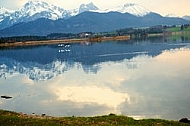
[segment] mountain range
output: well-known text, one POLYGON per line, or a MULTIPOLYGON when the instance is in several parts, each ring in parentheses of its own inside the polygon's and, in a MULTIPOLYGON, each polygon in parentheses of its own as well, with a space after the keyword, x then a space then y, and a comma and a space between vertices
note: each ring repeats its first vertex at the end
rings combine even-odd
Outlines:
POLYGON ((0 36, 31 35, 46 35, 50 33, 67 32, 80 32, 89 31, 96 32, 113 30, 121 28, 130 27, 143 27, 155 25, 169 25, 189 23, 187 20, 189 19, 189 16, 185 16, 185 20, 181 18, 173 17, 167 16, 169 17, 163 17, 156 13, 154 13, 147 9, 141 6, 136 4, 130 3, 125 4, 112 9, 101 10, 91 2, 91 3, 87 4, 83 4, 79 6, 79 8, 74 9, 70 10, 66 10, 60 7, 55 6, 42 1, 36 0, 35 1, 29 0, 23 7, 15 11, 9 10, 5 8, 1 7, 0 10, 0 36))
POLYGON ((113 11, 124 13, 128 12, 129 13, 138 16, 143 16, 149 13, 150 11, 147 9, 139 5, 129 3, 112 9, 106 10, 101 10, 91 2, 92 3, 87 4, 83 4, 78 8, 70 10, 66 10, 64 9, 45 2, 36 0, 34 1, 30 0, 21 8, 13 12, 13 11, 4 8, 0 8, 0 29, 6 28, 17 23, 22 22, 26 22, 35 20, 41 18, 45 18, 53 20, 62 19, 60 18, 66 19, 71 18, 69 17, 75 16, 83 12, 88 11, 94 12, 105 13, 113 11))

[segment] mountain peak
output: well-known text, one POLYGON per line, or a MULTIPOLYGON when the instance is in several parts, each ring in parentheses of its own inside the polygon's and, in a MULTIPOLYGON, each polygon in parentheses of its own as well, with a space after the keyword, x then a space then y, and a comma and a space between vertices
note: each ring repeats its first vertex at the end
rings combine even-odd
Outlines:
POLYGON ((12 13, 13 13, 13 11, 5 8, 4 7, 0 7, 0 22, 3 21, 4 18, 8 16, 12 13))
POLYGON ((48 3, 38 0, 30 0, 23 6, 26 8, 29 6, 48 6, 48 3))
POLYGON ((123 13, 129 13, 136 16, 144 16, 151 12, 151 11, 144 7, 140 5, 133 3, 127 3, 121 6, 115 7, 117 8, 112 9, 112 11, 117 11, 123 13))
POLYGON ((23 22, 27 22, 35 20, 41 18, 45 18, 53 20, 56 20, 60 18, 65 18, 70 17, 70 16, 67 11, 57 6, 55 6, 51 4, 49 4, 40 0, 30 0, 19 9, 12 13, 6 15, 4 14, 0 14, 0 20, 1 22, 0 27, 1 29, 7 27, 8 27, 16 23, 23 22))
POLYGON ((96 6, 91 2, 92 3, 86 4, 81 4, 79 8, 79 13, 81 13, 87 11, 96 11, 100 9, 96 6))
POLYGON ((23 7, 18 10, 18 11, 22 17, 25 16, 23 17, 28 17, 28 16, 32 17, 33 15, 34 19, 33 20, 37 19, 38 18, 44 18, 42 17, 50 19, 55 20, 59 18, 63 18, 65 13, 66 13, 66 10, 65 10, 61 8, 45 2, 40 0, 29 0, 23 7))
POLYGON ((27 4, 28 3, 35 3, 33 4, 38 3, 47 3, 45 1, 41 0, 28 0, 27 4))
POLYGON ((20 9, 26 9, 30 10, 28 9, 32 10, 33 9, 37 10, 42 9, 42 8, 47 9, 51 6, 54 6, 42 1, 36 0, 32 1, 34 0, 30 0, 20 9))

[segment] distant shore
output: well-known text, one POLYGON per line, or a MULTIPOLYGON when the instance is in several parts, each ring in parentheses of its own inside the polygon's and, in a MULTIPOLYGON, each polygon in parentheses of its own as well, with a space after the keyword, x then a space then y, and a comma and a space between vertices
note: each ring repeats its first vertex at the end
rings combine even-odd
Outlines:
MULTIPOLYGON (((98 36, 94 37, 80 38, 65 39, 51 40, 34 41, 30 41, 16 42, 12 42, 0 43, 0 47, 9 47, 26 46, 32 46, 39 45, 56 44, 67 43, 88 42, 94 42, 111 41, 116 41, 125 40, 129 40, 132 38, 128 35, 124 36, 118 36, 106 37, 98 36)), ((173 31, 166 34, 160 33, 151 34, 148 34, 147 37, 162 36, 177 36, 181 35, 186 36, 190 36, 190 31, 173 31)))
POLYGON ((3 43, 0 44, 0 47, 9 47, 24 46, 40 45, 54 44, 69 43, 84 42, 98 42, 112 40, 129 40, 130 38, 130 36, 115 36, 113 37, 97 37, 87 38, 71 39, 54 40, 50 40, 38 41, 33 41, 19 42, 3 43))

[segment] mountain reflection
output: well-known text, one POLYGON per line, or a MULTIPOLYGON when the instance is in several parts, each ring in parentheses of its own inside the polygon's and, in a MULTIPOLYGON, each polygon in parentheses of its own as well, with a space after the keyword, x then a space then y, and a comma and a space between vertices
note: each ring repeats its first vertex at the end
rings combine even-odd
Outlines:
MULTIPOLYGON (((101 67, 97 64, 104 62, 116 62, 121 61, 125 59, 129 60, 140 55, 145 56, 149 56, 154 57, 160 54, 164 50, 168 50, 183 47, 187 45, 186 43, 177 44, 175 43, 169 43, 155 42, 145 41, 140 43, 132 41, 107 42, 99 43, 94 43, 86 45, 78 43, 68 44, 49 45, 43 46, 37 46, 25 48, 21 47, 16 48, 12 49, 0 50, 0 66, 1 70, 0 77, 6 78, 7 74, 11 74, 15 73, 26 74, 31 79, 36 81, 45 80, 51 79, 59 74, 61 74, 70 69, 77 64, 82 66, 83 70, 87 73, 92 72, 96 74, 101 67)), ((136 66, 128 66, 133 68, 136 66)))
POLYGON ((87 46, 81 45, 80 43, 70 44, 70 46, 47 45, 34 48, 9 49, 0 51, 0 95, 11 95, 13 98, 9 100, 0 99, 0 108, 19 112, 40 114, 44 113, 55 116, 94 116, 112 113, 141 118, 160 118, 177 120, 183 117, 188 117, 190 112, 189 106, 190 102, 190 78, 190 48, 189 43, 177 42, 148 42, 137 43, 139 42, 116 42, 94 43, 87 46), (61 49, 66 51, 58 51, 61 49))

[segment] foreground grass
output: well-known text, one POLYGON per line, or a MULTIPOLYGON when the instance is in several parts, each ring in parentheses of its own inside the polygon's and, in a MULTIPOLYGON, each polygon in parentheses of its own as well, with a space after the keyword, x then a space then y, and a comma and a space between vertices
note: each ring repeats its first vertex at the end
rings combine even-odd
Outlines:
POLYGON ((103 116, 91 117, 50 117, 46 116, 42 117, 40 116, 36 116, 26 115, 8 111, 0 110, 0 126, 27 126, 59 126, 63 125, 78 126, 83 126, 87 125, 94 126, 119 126, 127 125, 132 126, 186 126, 190 125, 190 124, 181 123, 176 121, 170 121, 158 119, 152 119, 134 120, 133 118, 124 116, 119 116, 112 114, 103 116))

